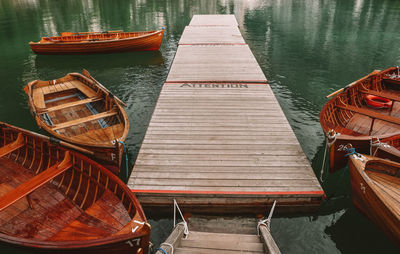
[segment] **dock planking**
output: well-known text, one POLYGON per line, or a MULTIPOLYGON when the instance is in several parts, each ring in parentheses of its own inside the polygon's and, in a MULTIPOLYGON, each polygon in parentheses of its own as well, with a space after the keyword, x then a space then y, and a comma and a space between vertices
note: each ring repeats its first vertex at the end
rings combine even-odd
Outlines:
POLYGON ((131 175, 127 184, 137 196, 144 207, 157 209, 170 208, 174 197, 186 211, 221 213, 264 212, 275 199, 278 203, 278 211, 295 212, 315 210, 323 199, 324 193, 300 145, 253 54, 247 45, 237 38, 237 22, 233 15, 195 15, 183 34, 177 52, 166 81, 163 86, 131 175), (225 29, 219 36, 210 38, 210 34, 215 34, 225 29))

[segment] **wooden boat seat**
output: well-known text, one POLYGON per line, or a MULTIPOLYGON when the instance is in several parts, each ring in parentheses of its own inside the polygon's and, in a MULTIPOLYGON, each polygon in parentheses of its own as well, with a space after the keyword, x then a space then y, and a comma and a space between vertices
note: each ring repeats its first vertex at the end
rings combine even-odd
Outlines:
POLYGON ((396 79, 388 78, 383 78, 384 82, 387 83, 391 84, 400 85, 400 80, 396 79))
POLYGON ((73 165, 72 161, 68 152, 66 152, 63 161, 60 162, 43 171, 26 182, 20 185, 11 191, 4 195, 0 197, 0 211, 1 211, 29 194, 48 182, 60 174, 72 167, 73 165))
POLYGON ((98 96, 98 93, 94 91, 86 85, 81 82, 78 80, 73 80, 69 82, 72 83, 75 87, 89 98, 98 96))
POLYGON ((76 119, 58 124, 54 125, 52 128, 53 131, 69 127, 83 123, 108 117, 113 116, 118 114, 118 112, 116 109, 112 109, 112 110, 89 116, 81 118, 76 119))
POLYGON ((92 139, 97 139, 100 137, 105 137, 104 141, 108 143, 118 138, 122 135, 124 129, 124 125, 122 124, 115 124, 117 125, 113 125, 106 128, 98 129, 94 130, 90 130, 82 134, 71 137, 70 138, 71 140, 85 142, 91 142, 94 140, 92 139))
POLYGON ((400 125, 400 118, 395 117, 378 113, 374 111, 363 108, 361 108, 349 105, 341 105, 337 104, 336 107, 354 112, 367 116, 385 121, 399 125, 400 125))
POLYGON ((54 85, 50 85, 42 87, 37 88, 33 90, 33 100, 36 107, 41 108, 46 108, 46 106, 44 97, 47 93, 48 94, 77 89, 85 95, 86 97, 91 98, 96 98, 98 97, 98 93, 94 91, 81 82, 77 80, 72 80, 54 85))
POLYGON ((18 133, 17 139, 13 142, 0 148, 0 157, 2 157, 24 146, 25 144, 25 140, 22 134, 23 133, 18 133))
POLYGON ((85 104, 94 102, 98 101, 102 99, 101 97, 93 97, 89 98, 72 102, 59 105, 52 107, 47 108, 44 110, 40 112, 40 114, 47 113, 55 111, 72 107, 85 104))

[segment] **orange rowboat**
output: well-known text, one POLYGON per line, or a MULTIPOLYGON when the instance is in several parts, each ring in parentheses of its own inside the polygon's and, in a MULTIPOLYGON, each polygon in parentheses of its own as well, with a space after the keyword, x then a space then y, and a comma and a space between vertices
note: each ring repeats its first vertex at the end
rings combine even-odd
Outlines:
POLYGON ((29 44, 32 50, 37 54, 82 54, 105 53, 109 53, 129 51, 150 51, 159 50, 163 37, 164 29, 160 30, 140 32, 130 32, 112 31, 100 33, 98 32, 89 32, 77 33, 65 32, 61 33, 61 36, 51 37, 44 37, 38 42, 30 42, 29 44))
POLYGON ((0 244, 26 249, 30 253, 124 253, 147 253, 149 241, 150 228, 139 202, 127 186, 116 176, 99 164, 77 152, 57 143, 52 142, 51 138, 0 122, 0 244))
POLYGON ((326 103, 322 109, 320 115, 320 120, 321 126, 327 138, 330 154, 330 170, 335 171, 347 165, 347 158, 345 158, 346 150, 350 144, 360 153, 369 154, 373 148, 373 140, 385 140, 392 136, 400 134, 400 69, 396 67, 392 67, 382 71, 375 71, 363 78, 334 93, 336 96, 326 103))
POLYGON ((119 175, 124 143, 129 131, 129 122, 127 114, 123 108, 124 103, 116 97, 96 80, 84 69, 83 74, 75 73, 71 73, 61 78, 53 80, 47 81, 36 80, 31 82, 25 87, 25 91, 28 96, 30 109, 39 127, 42 128, 57 138, 76 145, 91 151, 91 157, 116 174, 119 175))

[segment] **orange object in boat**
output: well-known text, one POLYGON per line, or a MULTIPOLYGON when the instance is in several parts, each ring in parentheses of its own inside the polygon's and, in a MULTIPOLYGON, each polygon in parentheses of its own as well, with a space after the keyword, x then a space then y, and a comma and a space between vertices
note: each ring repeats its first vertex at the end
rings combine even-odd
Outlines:
POLYGON ((389 100, 389 99, 369 94, 365 96, 365 100, 368 105, 375 108, 391 108, 393 101, 389 100))

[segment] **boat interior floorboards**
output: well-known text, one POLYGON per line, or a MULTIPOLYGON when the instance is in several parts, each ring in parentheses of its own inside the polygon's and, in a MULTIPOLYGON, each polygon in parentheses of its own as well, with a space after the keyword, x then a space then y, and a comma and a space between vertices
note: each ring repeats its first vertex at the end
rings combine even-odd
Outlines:
MULTIPOLYGON (((52 236, 73 220, 83 212, 80 208, 62 194, 57 187, 50 183, 47 183, 19 201, 4 210, 0 215, 0 230, 11 235, 20 236, 27 238, 43 240, 52 236), (16 209, 20 209, 19 213, 12 213, 16 209), (62 212, 63 216, 59 216, 62 212), (29 198, 30 206, 28 202, 29 198)), ((0 161, 2 165, 0 169, 1 178, 0 191, 2 195, 30 179, 35 175, 13 161, 3 157, 0 161)))
MULTIPOLYGON (((53 183, 48 183, 23 198, 4 210, 0 214, 0 232, 31 239, 61 241, 73 240, 94 239, 100 238, 114 234, 120 231, 131 219, 128 213, 120 200, 111 192, 107 189, 88 209, 83 210, 77 205, 63 194, 53 183)), ((5 157, 1 157, 0 162, 2 166, 0 169, 0 196, 15 188, 19 185, 29 180, 34 174, 21 166, 5 157)))

